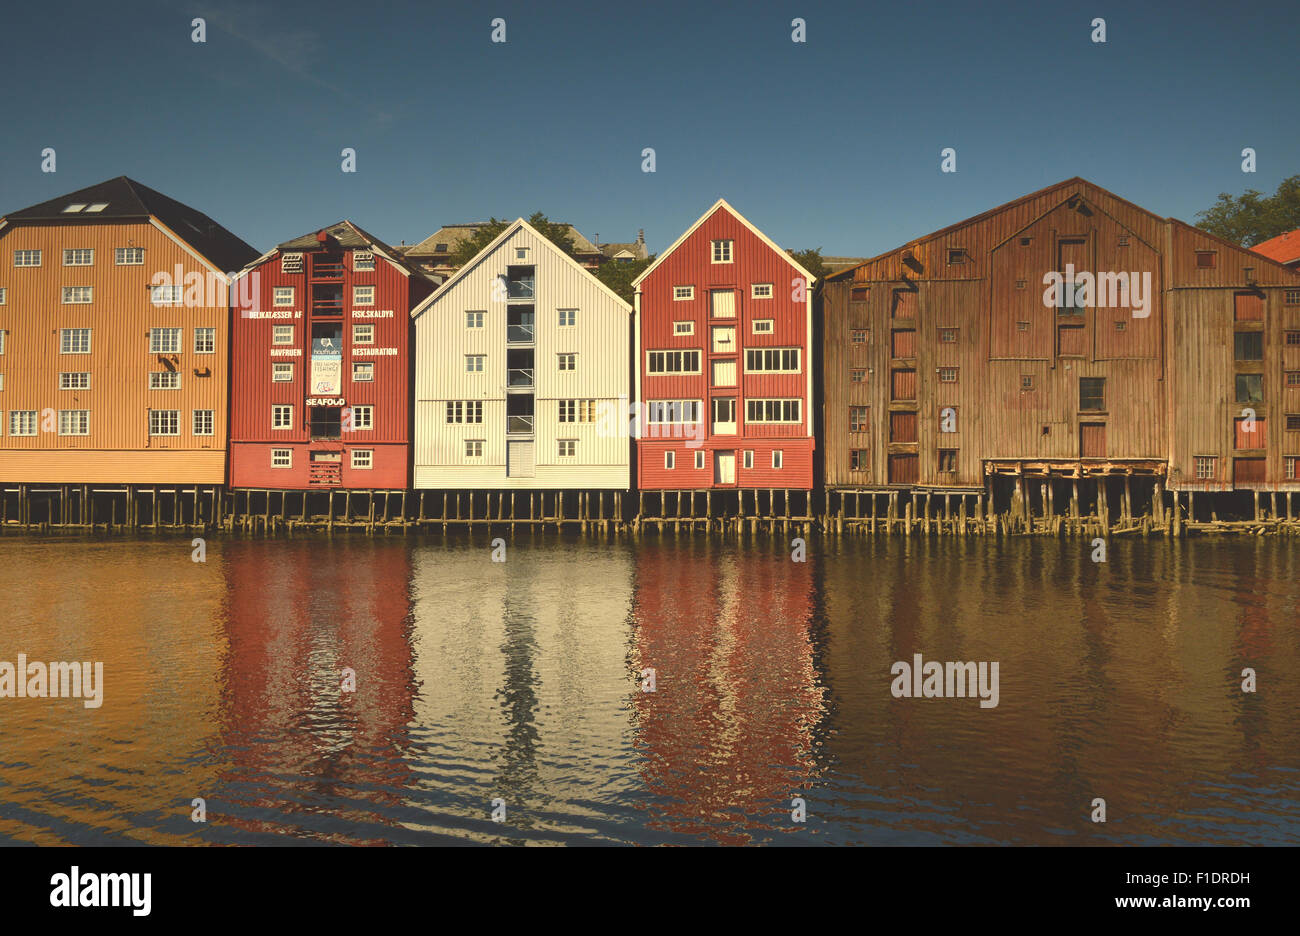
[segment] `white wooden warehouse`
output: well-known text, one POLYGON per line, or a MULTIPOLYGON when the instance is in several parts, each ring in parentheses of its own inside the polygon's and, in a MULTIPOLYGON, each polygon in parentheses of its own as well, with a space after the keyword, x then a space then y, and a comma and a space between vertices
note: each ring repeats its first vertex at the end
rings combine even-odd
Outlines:
POLYGON ((631 307, 521 217, 412 312, 415 325, 414 485, 418 489, 559 490, 627 490, 630 485, 629 395, 631 307))

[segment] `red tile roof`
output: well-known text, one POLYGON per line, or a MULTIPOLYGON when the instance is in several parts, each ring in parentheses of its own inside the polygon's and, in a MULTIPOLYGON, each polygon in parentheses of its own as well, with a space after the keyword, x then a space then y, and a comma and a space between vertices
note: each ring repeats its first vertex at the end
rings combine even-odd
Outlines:
POLYGON ((1251 250, 1277 262, 1288 263, 1300 259, 1300 230, 1285 233, 1254 246, 1251 250))

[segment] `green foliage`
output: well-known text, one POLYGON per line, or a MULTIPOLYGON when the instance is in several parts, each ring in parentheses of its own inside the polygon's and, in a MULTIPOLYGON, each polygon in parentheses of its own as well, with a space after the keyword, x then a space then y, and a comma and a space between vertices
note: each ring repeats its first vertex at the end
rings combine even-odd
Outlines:
POLYGON ((632 303, 634 292, 632 283, 656 258, 652 256, 646 259, 629 262, 605 261, 592 273, 596 278, 630 304, 632 303))
POLYGON ((822 260, 821 247, 795 251, 788 251, 789 256, 811 273, 816 280, 821 281, 829 272, 822 260))
POLYGON ((1235 198, 1227 193, 1221 193, 1212 207, 1197 214, 1198 226, 1204 230, 1228 241, 1249 247, 1286 232, 1300 228, 1300 174, 1282 181, 1273 195, 1269 196, 1252 189, 1235 198))
MULTIPOLYGON (((513 222, 493 217, 472 236, 464 239, 450 255, 450 264, 457 268, 467 263, 501 234, 513 222)), ((542 212, 535 212, 528 220, 529 224, 572 257, 573 249, 568 225, 551 222, 542 212)))

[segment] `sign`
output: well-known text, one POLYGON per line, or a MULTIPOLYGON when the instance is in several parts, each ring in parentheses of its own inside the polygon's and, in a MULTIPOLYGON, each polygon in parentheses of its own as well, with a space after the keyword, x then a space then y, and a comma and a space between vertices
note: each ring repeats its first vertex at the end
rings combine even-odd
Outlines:
POLYGON ((309 407, 320 406, 345 406, 346 402, 344 398, 340 397, 310 397, 305 400, 305 405, 309 407))
POLYGON ((341 362, 340 358, 320 357, 313 355, 311 362, 310 387, 310 393, 324 395, 338 394, 341 390, 341 362))

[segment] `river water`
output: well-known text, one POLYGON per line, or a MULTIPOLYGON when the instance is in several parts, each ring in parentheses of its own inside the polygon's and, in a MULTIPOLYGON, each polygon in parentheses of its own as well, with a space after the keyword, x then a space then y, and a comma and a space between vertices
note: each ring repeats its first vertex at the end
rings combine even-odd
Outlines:
POLYGON ((529 533, 507 543, 501 563, 485 536, 208 540, 205 562, 195 562, 190 538, 0 537, 0 661, 102 661, 102 705, 71 699, 0 697, 0 843, 697 844, 1300 843, 1300 625, 1296 619, 1300 550, 1282 539, 1112 541, 1106 563, 1093 562, 1087 544, 1039 539, 810 539, 804 563, 782 539, 685 536, 616 542, 529 533), (998 662, 998 706, 972 698, 894 698, 892 664, 923 660, 998 662), (1241 691, 1245 667, 1256 671, 1257 692, 1241 691), (1095 799, 1105 800, 1106 822, 1093 822, 1095 799), (207 821, 192 821, 200 797, 207 821))

